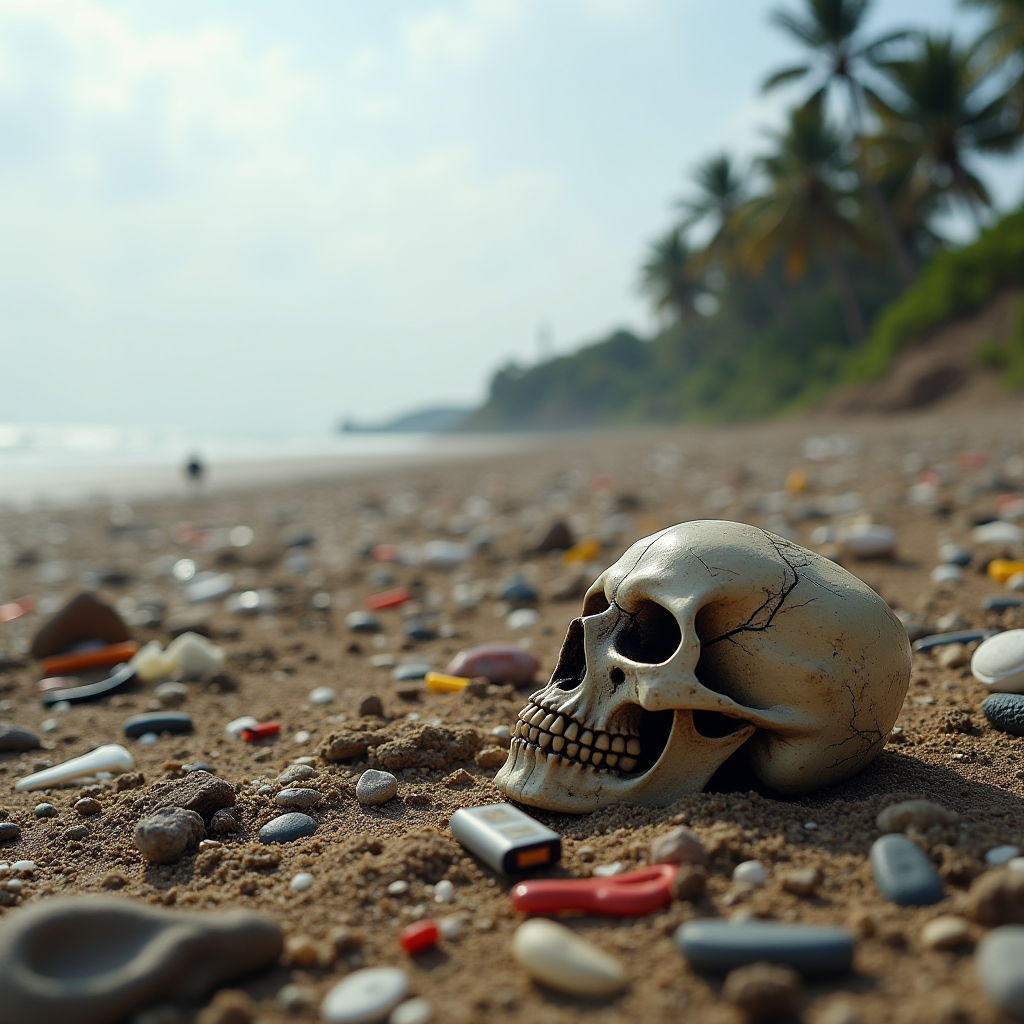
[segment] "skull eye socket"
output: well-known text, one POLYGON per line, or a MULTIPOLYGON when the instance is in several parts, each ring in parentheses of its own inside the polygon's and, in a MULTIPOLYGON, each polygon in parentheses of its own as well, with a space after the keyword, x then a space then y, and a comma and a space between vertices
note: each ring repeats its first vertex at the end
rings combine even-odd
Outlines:
POLYGON ((679 647, 682 637, 677 620, 666 608, 652 601, 643 601, 632 611, 623 610, 621 625, 615 630, 614 649, 622 656, 635 663, 648 664, 661 664, 669 660, 679 647))

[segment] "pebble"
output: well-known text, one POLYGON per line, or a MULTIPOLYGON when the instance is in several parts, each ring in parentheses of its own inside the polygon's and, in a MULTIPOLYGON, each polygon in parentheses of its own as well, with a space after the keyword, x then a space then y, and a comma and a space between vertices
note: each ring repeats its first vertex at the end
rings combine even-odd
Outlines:
POLYGON ((434 885, 434 901, 437 903, 446 904, 454 902, 455 898, 455 890, 452 882, 446 879, 442 879, 434 885))
POLYGON ((15 752, 21 752, 39 748, 41 744, 39 738, 29 731, 6 724, 0 722, 0 753, 15 752))
POLYGON ((18 839, 21 834, 21 828, 15 823, 7 821, 8 822, 0 822, 0 843, 6 843, 18 839))
POLYGON ((412 619, 406 622, 403 631, 406 637, 416 640, 423 641, 428 641, 436 638, 437 634, 435 630, 427 623, 421 620, 412 619))
POLYGON ((967 644, 979 641, 983 641, 997 634, 999 631, 992 629, 967 629, 933 634, 914 641, 912 645, 913 650, 919 652, 926 652, 952 644, 967 644))
POLYGON ((212 775, 216 774, 215 769, 208 763, 200 761, 194 761, 182 764, 181 771, 185 773, 198 772, 196 771, 206 772, 212 775))
POLYGON ((276 777, 276 781, 283 784, 288 784, 313 778, 318 777, 319 774, 316 769, 311 766, 303 764, 292 764, 276 777))
POLYGON ((74 810, 79 814, 83 816, 89 816, 94 815, 100 812, 102 808, 98 801, 90 797, 83 797, 74 803, 74 810))
POLYGON ((1009 866, 988 871, 977 877, 971 885, 964 907, 965 913, 976 922, 987 927, 1009 924, 1024 924, 1024 873, 1009 866))
POLYGON ((624 871, 624 866, 622 862, 617 861, 607 864, 598 865, 593 868, 592 874, 597 877, 613 877, 624 871))
POLYGON ((329 1024, 380 1024, 406 996, 409 986, 408 978, 402 970, 390 967, 374 967, 355 971, 332 988, 325 997, 320 1007, 321 1019, 329 1024))
POLYGON ((716 973, 763 961, 786 965, 806 975, 847 974, 852 968, 854 938, 842 929, 761 921, 728 921, 699 919, 684 923, 675 932, 675 943, 694 970, 716 973))
POLYGON ((423 680, 428 672, 432 671, 432 667, 429 663, 420 661, 413 661, 399 664, 392 672, 392 677, 395 682, 402 682, 423 680))
POLYGON ((484 677, 494 684, 510 683, 516 686, 524 686, 532 683, 540 667, 539 661, 533 653, 514 644, 506 643, 487 643, 459 651, 445 667, 445 674, 469 678, 484 677))
POLYGON ((930 576, 933 583, 940 584, 963 584, 963 571, 958 565, 952 564, 940 564, 933 569, 930 576))
POLYGON ((475 763, 480 767, 485 769, 501 767, 507 759, 508 754, 507 747, 501 747, 494 746, 482 748, 474 757, 475 763))
POLYGON ((211 830, 219 834, 223 834, 236 831, 239 827, 239 823, 235 815, 232 810, 225 808, 214 813, 210 821, 210 826, 211 830))
POLYGON ((769 963, 755 963, 733 969, 726 978, 721 993, 724 1000, 741 1009, 752 1019, 777 1019, 795 1014, 801 1003, 801 982, 799 974, 790 967, 769 963))
POLYGON ((374 805, 384 803, 395 797, 398 791, 398 779, 390 773, 373 769, 367 769, 360 776, 356 786, 356 797, 362 805, 374 805))
POLYGON ((375 695, 371 695, 364 698, 360 703, 359 712, 359 717, 384 717, 384 710, 383 705, 379 697, 375 695))
POLYGON ((935 802, 922 799, 914 799, 890 805, 883 809, 876 817, 876 825, 882 833, 892 833, 903 832, 908 826, 913 826, 922 831, 935 825, 949 826, 959 822, 959 814, 935 802))
POLYGON ((318 790, 307 788, 285 788, 278 792, 273 801, 280 806, 308 809, 318 806, 321 801, 321 795, 318 790))
POLYGON ((583 998, 603 998, 622 991, 627 985, 625 970, 618 960, 581 938, 564 926, 543 918, 533 918, 518 926, 513 938, 513 954, 517 962, 537 981, 560 992, 583 998))
POLYGON ((972 558, 972 553, 970 549, 954 542, 948 542, 940 545, 938 553, 941 562, 952 565, 963 567, 970 565, 972 558))
POLYGON ((30 651, 34 658, 41 659, 59 654, 82 642, 99 640, 108 645, 126 642, 131 639, 127 626, 114 609, 101 602, 89 593, 81 593, 66 604, 46 623, 40 628, 33 639, 30 651))
POLYGON ((940 665, 946 668, 960 668, 969 664, 971 659, 971 655, 966 646, 958 643, 954 643, 942 648, 937 659, 940 665))
POLYGON ((410 887, 408 881, 404 880, 396 880, 388 885, 386 890, 389 895, 402 895, 408 892, 410 887))
POLYGON ((58 809, 53 805, 49 803, 41 803, 34 808, 35 817, 40 819, 47 818, 57 817, 59 813, 58 809))
POLYGON ((989 850, 985 854, 985 863, 990 866, 1004 866, 1021 854, 1021 849, 1014 845, 1007 844, 995 847, 989 850))
POLYGON ((361 633, 376 633, 380 631, 381 625, 378 619, 370 613, 365 611, 358 610, 350 613, 345 617, 345 622, 350 631, 361 633))
POLYGON ((498 593, 499 599, 514 609, 517 609, 535 604, 538 599, 538 594, 535 588, 516 573, 507 577, 499 584, 498 593))
POLYGON ((732 881, 737 882, 744 882, 759 887, 764 887, 767 883, 767 874, 761 861, 751 860, 742 862, 735 867, 732 874, 732 881))
POLYGON ((816 868, 797 868, 784 873, 781 879, 781 885, 783 890, 797 896, 805 897, 811 895, 817 888, 821 880, 820 874, 816 868))
POLYGON ((523 630, 532 628, 539 622, 540 618, 539 613, 534 608, 524 607, 513 611, 506 617, 506 624, 510 630, 523 630))
POLYGON ((1013 629, 995 635, 981 643, 971 659, 971 671, 975 679, 992 692, 1024 693, 1024 629, 1013 629))
POLYGON ((178 712, 153 712, 133 716, 125 721, 123 730, 126 737, 131 738, 138 738, 147 733, 159 734, 164 733, 178 734, 191 732, 193 728, 193 720, 190 715, 178 712))
POLYGON ((939 902, 944 896, 942 883, 928 856, 914 843, 902 835, 895 833, 882 836, 871 846, 870 861, 875 882, 883 897, 899 906, 928 905, 939 902))
POLYGON ((243 731, 254 729, 259 725, 259 721, 252 716, 241 716, 228 723, 224 728, 224 733, 227 738, 232 740, 236 740, 240 738, 243 731))
POLYGON ((189 697, 189 689, 185 684, 177 681, 165 681, 157 686, 154 690, 154 697, 165 707, 175 707, 185 702, 189 697))
POLYGON ((290 889, 297 892, 304 892, 311 888, 314 882, 314 877, 311 873, 305 872, 301 872, 294 875, 291 879, 289 885, 290 889))
POLYGON ((314 705, 323 705, 333 702, 336 698, 336 693, 332 688, 325 686, 313 688, 308 697, 310 703, 314 705))
POLYGON ((190 844, 205 838, 205 830, 202 819, 196 812, 176 807, 162 808, 154 814, 140 820, 135 827, 134 838, 135 844, 148 862, 158 864, 173 863, 180 858, 190 844))
POLYGON ((197 813, 205 819, 209 819, 215 812, 234 805, 236 799, 234 789, 229 783, 203 770, 194 770, 181 779, 156 782, 141 800, 142 813, 151 813, 166 807, 180 807, 197 813))
POLYGON ((161 738, 156 732, 145 732, 138 737, 138 743, 143 746, 152 746, 157 744, 161 738))
POLYGON ((281 988, 275 996, 275 1002, 289 1013, 298 1013, 310 1007, 314 1000, 314 994, 308 989, 298 984, 290 983, 281 988))
POLYGON ((840 531, 838 535, 839 542, 846 553, 855 558, 865 559, 890 558, 895 554, 896 532, 890 527, 878 524, 857 524, 840 531))
POLYGON ((708 860, 708 854, 701 839, 688 828, 680 826, 657 838, 652 842, 650 850, 650 860, 651 864, 666 863, 690 863, 704 865, 708 860))
POLYGON ((1008 595, 991 595, 983 599, 983 609, 987 611, 992 611, 1001 612, 1008 609, 1021 607, 1024 603, 1024 599, 1008 595))
POLYGON ((85 897, 52 897, 4 917, 0 923, 0 992, 4 992, 0 1018, 11 1024, 62 1024, 67 1021, 103 1022, 128 1019, 136 1011, 164 999, 195 998, 237 976, 275 965, 282 948, 282 933, 272 921, 248 911, 202 913, 173 911, 124 899, 91 896, 85 897), (88 965, 87 984, 83 980, 83 965, 88 965), (62 955, 52 955, 56 946, 62 955))
POLYGON ((995 729, 1017 736, 1024 736, 1024 695, 1012 693, 994 693, 984 698, 981 704, 981 711, 995 729))
POLYGON ((23 778, 15 784, 15 790, 21 792, 50 788, 81 777, 102 772, 117 774, 133 770, 135 766, 131 753, 120 744, 106 744, 80 756, 23 778))
POLYGON ((921 930, 920 937, 921 944, 927 948, 937 950, 953 950, 971 942, 971 930, 970 923, 965 918, 954 915, 944 915, 934 919, 926 924, 921 930))
POLYGON ((979 945, 975 960, 977 973, 985 994, 993 1004, 1009 1016, 1017 1018, 1024 1016, 1024 972, 1020 969, 1024 960, 1024 926, 1014 925, 995 929, 984 937, 979 945))
POLYGON ((938 618, 935 624, 936 628, 939 633, 948 633, 954 631, 960 631, 967 630, 969 626, 968 622, 958 611, 952 611, 938 618))
POLYGON ((414 998, 401 1003, 393 1010, 388 1018, 388 1024, 428 1024, 433 1015, 433 1008, 431 1003, 423 998, 414 998))
POLYGON ((1021 543, 1024 536, 1020 528, 1011 523, 1000 520, 996 520, 976 527, 972 530, 971 539, 973 543, 982 544, 1016 545, 1021 543))
POLYGON ((317 827, 316 821, 311 817, 300 812, 291 812, 279 816, 266 823, 259 831, 258 836, 259 841, 264 844, 281 843, 287 843, 313 834, 317 827))

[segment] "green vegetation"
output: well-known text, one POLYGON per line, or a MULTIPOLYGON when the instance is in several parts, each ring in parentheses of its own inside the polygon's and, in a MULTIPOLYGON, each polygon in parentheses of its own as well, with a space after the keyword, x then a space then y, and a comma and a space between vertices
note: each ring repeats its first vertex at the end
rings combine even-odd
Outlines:
MULTIPOLYGON (((1017 0, 963 0, 989 12, 989 27, 970 45, 907 28, 876 39, 866 31, 870 0, 799 0, 799 11, 778 10, 771 21, 805 49, 806 59, 767 78, 766 91, 802 84, 809 87, 781 130, 769 134, 765 153, 743 168, 728 153, 711 156, 691 172, 689 194, 678 203, 683 217, 651 244, 639 281, 666 322, 648 341, 623 331, 575 353, 526 369, 510 364, 495 375, 488 400, 464 425, 475 429, 532 429, 661 421, 719 421, 762 417, 815 401, 839 383, 877 379, 899 350, 944 320, 979 307, 1001 287, 1024 284, 1024 211, 1007 217, 966 248, 953 252, 937 233, 940 216, 959 209, 977 218, 992 205, 988 189, 972 167, 976 154, 1012 152, 1024 134, 1024 4, 1017 0)), ((980 358, 1002 368, 1006 382, 1024 386, 1024 306, 1013 337, 985 346, 980 358)))

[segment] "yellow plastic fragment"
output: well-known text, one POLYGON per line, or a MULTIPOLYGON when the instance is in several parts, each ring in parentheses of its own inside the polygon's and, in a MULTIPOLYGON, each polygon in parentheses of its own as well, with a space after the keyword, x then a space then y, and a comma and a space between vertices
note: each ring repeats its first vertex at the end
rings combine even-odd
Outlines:
POLYGON ((424 678, 426 691, 437 693, 455 693, 463 691, 470 680, 466 678, 433 672, 427 672, 424 678))
POLYGON ((600 554, 601 548, 601 543, 591 538, 578 543, 564 552, 561 559, 566 563, 588 562, 594 560, 600 554))
POLYGON ((1013 575, 1024 572, 1024 561, 1014 561, 998 559, 992 561, 988 564, 987 571, 990 578, 995 582, 1000 583, 1004 583, 1013 575))
POLYGON ((807 473, 801 469, 791 469, 787 475, 785 482, 785 488, 788 493, 793 494, 799 494, 806 491, 808 482, 807 473))

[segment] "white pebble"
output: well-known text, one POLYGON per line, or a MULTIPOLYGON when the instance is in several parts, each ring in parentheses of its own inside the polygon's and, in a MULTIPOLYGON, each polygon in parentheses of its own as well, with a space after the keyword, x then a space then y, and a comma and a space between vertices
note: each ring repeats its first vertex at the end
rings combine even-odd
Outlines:
POLYGON ((50 718, 43 721, 40 726, 41 730, 46 733, 51 733, 57 730, 58 726, 57 719, 50 718))
POLYGON ((1012 870, 1024 872, 1024 856, 1013 857, 1007 864, 1007 867, 1012 870))
POLYGON ((511 737, 511 733, 508 726, 501 725, 496 727, 491 730, 491 735, 496 739, 503 742, 508 743, 511 737))
POLYGON ((25 883, 22 879, 13 879, 5 883, 4 888, 7 890, 16 894, 20 893, 24 887, 25 883))
POLYGON ((511 612, 506 619, 506 625, 513 630, 522 630, 531 628, 539 622, 539 614, 534 608, 520 608, 511 612))
POLYGON ((581 938, 564 926, 543 918, 533 918, 520 925, 513 937, 513 953, 518 963, 536 980, 549 987, 571 995, 598 998, 614 994, 622 990, 627 984, 624 968, 618 960, 581 938))
POLYGON ((973 654, 970 664, 972 675, 991 692, 1024 693, 1024 629, 1012 629, 997 634, 983 641, 973 654))
POLYGON ((414 998, 402 1003, 393 1010, 388 1019, 388 1024, 426 1024, 432 1019, 432 1004, 424 998, 414 998))
POLYGON ((932 570, 931 577, 932 582, 938 584, 943 584, 947 583, 956 584, 963 584, 963 573, 959 566, 948 564, 942 564, 937 566, 932 570))
POLYGON ((401 895, 407 893, 410 887, 408 882, 404 880, 397 880, 387 885, 387 892, 391 895, 401 895))
POLYGON ((434 889, 434 901, 438 903, 450 903, 454 902, 455 896, 455 891, 452 882, 446 879, 444 879, 435 884, 434 889))
POLYGON ((295 734, 292 741, 297 745, 301 745, 308 743, 312 736, 310 732, 306 730, 301 730, 295 734))
POLYGON ((311 704, 316 705, 322 705, 330 703, 334 701, 336 697, 335 691, 329 687, 325 686, 320 686, 311 691, 308 698, 311 704))
POLYGON ((257 719, 251 716, 243 716, 230 721, 224 728, 224 733, 227 738, 234 740, 240 738, 241 734, 244 730, 256 728, 259 723, 257 719))
POLYGON ((300 872, 293 876, 289 884, 289 888, 294 891, 301 892, 307 891, 313 885, 314 877, 311 873, 305 872, 300 872))
POLYGON ((450 941, 456 939, 464 930, 468 923, 468 916, 465 914, 453 914, 440 919, 437 923, 440 933, 444 939, 450 941))
POLYGON ((620 873, 624 870, 624 865, 619 861, 611 863, 595 866, 593 870, 593 875, 600 877, 611 877, 620 873))
POLYGON ((734 870, 732 876, 734 882, 744 882, 761 888, 767 884, 767 875, 763 865, 760 861, 752 860, 739 863, 734 870))
POLYGON ((13 862, 10 866, 10 870, 17 874, 22 874, 31 872, 37 869, 34 861, 28 860, 20 860, 13 862))
POLYGON ((985 863, 991 866, 1002 866, 1019 857, 1021 852, 1020 848, 1014 845, 1001 845, 988 850, 985 854, 985 863))
POLYGON ((140 735, 137 741, 141 746, 149 746, 157 744, 159 741, 159 735, 153 732, 148 732, 140 735))
POLYGON ((408 979, 405 973, 397 968, 385 967, 358 969, 336 985, 327 993, 320 1007, 321 1017, 328 1024, 376 1024, 385 1019, 392 1009, 404 999, 408 991, 408 979))

